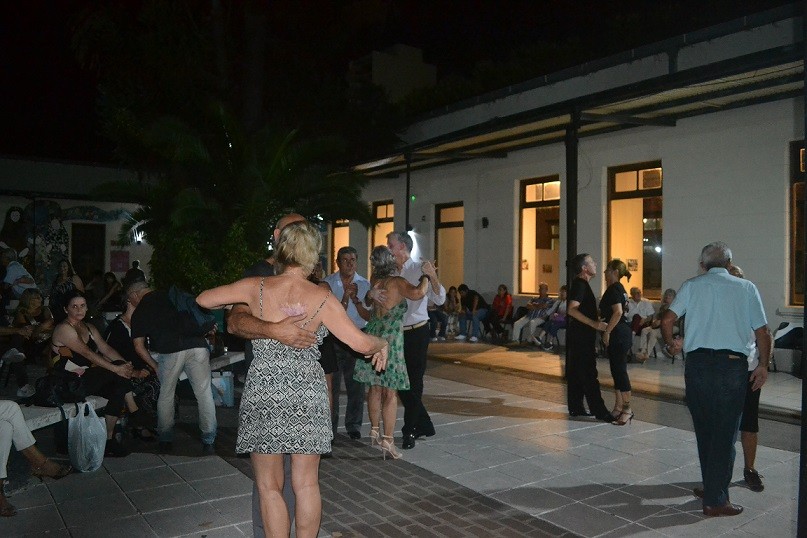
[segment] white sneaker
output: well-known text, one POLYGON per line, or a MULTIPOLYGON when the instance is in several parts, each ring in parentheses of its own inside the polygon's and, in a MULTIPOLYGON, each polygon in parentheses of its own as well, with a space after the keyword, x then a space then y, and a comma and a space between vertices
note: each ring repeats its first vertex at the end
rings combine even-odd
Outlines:
POLYGON ((462 334, 460 334, 456 336, 456 340, 464 340, 466 339, 466 335, 462 334))
POLYGON ((473 336, 469 339, 469 342, 474 343, 478 342, 480 340, 477 337, 473 336))
POLYGON ((432 342, 434 342, 438 341, 438 338, 437 337, 433 337, 429 340, 432 342))
POLYGON ((6 362, 10 364, 21 362, 25 360, 26 356, 15 348, 11 348, 3 354, 2 359, 6 362))
POLYGON ((446 341, 446 337, 440 336, 436 339, 439 341, 446 341))
POLYGON ((16 394, 18 398, 26 398, 34 395, 35 391, 34 387, 30 384, 27 384, 20 388, 19 388, 16 394))

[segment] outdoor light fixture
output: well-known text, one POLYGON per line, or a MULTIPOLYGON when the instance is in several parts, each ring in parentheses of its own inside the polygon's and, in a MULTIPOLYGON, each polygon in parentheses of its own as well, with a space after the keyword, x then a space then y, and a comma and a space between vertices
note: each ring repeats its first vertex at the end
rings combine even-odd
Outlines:
POLYGON ((143 230, 139 230, 135 229, 134 231, 133 229, 133 235, 135 242, 137 245, 141 245, 143 240, 144 234, 143 230))
POLYGON ((482 228, 488 228, 489 224, 489 219, 486 217, 481 218, 482 228))

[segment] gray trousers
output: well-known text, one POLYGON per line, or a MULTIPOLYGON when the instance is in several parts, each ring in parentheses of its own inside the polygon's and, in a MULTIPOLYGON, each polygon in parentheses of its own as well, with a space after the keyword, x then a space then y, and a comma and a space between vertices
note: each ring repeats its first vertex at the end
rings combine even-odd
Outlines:
MULTIPOLYGON (((291 456, 288 454, 284 454, 284 477, 283 496, 289 511, 289 517, 293 527, 296 501, 292 486, 291 473, 291 456)), ((254 538, 264 538, 265 536, 260 506, 260 498, 256 483, 254 481, 252 493, 252 519, 254 538)))
POLYGON ((347 398, 344 424, 346 432, 360 432, 364 414, 364 403, 365 389, 364 384, 358 382, 353 379, 356 356, 339 342, 335 342, 334 348, 338 364, 338 370, 334 372, 332 388, 333 407, 332 414, 332 424, 334 436, 337 432, 339 421, 339 398, 342 378, 344 381, 347 398))

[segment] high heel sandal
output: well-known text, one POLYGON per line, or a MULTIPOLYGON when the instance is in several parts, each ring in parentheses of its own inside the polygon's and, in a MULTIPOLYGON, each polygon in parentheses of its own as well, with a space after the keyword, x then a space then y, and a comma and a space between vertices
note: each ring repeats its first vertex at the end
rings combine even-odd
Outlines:
POLYGON ((634 416, 634 412, 629 408, 625 408, 622 412, 617 419, 612 422, 613 425, 622 426, 631 423, 634 416))
POLYGON ((382 441, 380 442, 380 446, 382 450, 383 458, 385 460, 388 453, 392 459, 396 460, 401 458, 402 454, 395 449, 394 440, 392 436, 382 436, 382 441))
POLYGON ((63 466, 55 463, 48 459, 46 459, 37 466, 32 468, 32 475, 38 478, 42 481, 44 477, 54 478, 54 480, 58 480, 66 476, 72 472, 72 466, 63 466))
POLYGON ((371 448, 376 445, 380 445, 379 427, 371 427, 370 434, 369 433, 370 440, 370 444, 371 448))
POLYGON ((617 410, 615 407, 610 413, 613 418, 613 420, 616 420, 621 416, 622 412, 621 410, 617 410))

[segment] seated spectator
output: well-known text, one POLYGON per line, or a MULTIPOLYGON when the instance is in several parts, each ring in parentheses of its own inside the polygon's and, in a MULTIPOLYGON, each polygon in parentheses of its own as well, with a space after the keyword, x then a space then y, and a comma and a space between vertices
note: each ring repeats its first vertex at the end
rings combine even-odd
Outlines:
POLYGON ((462 311, 461 300, 458 292, 456 286, 451 286, 447 293, 445 302, 442 306, 443 311, 447 314, 448 318, 447 323, 448 329, 447 333, 457 334, 459 329, 458 325, 459 315, 462 311))
POLYGON ((10 373, 14 374, 18 385, 18 389, 17 393, 18 397, 27 397, 33 395, 34 391, 33 387, 28 382, 27 370, 25 364, 26 356, 16 348, 10 346, 10 338, 17 336, 28 338, 31 334, 31 327, 26 327, 20 328, 7 326, 8 322, 6 316, 0 316, 0 336, 4 340, 0 348, 0 364, 9 364, 10 373))
POLYGON ((58 272, 52 286, 49 298, 49 305, 52 310, 53 317, 58 324, 66 318, 65 308, 67 295, 76 290, 84 293, 84 285, 82 280, 74 271, 70 261, 65 258, 60 261, 58 265, 58 272))
POLYGON ((430 300, 429 300, 427 309, 429 318, 430 333, 432 336, 431 341, 445 341, 448 322, 449 317, 444 310, 436 305, 430 300))
POLYGON ((40 478, 49 477, 57 480, 69 474, 73 469, 69 466, 63 466, 53 462, 43 455, 35 445, 36 441, 26 423, 18 404, 9 400, 0 400, 0 517, 11 517, 17 514, 15 507, 9 503, 4 494, 4 483, 7 478, 7 462, 12 443, 15 447, 30 463, 32 474, 40 478))
POLYGON ((650 325, 644 327, 641 331, 639 343, 639 348, 636 354, 636 359, 641 362, 646 361, 649 357, 649 351, 655 348, 659 342, 661 337, 660 325, 662 316, 676 297, 676 291, 672 288, 665 290, 660 307, 658 312, 653 315, 650 325))
POLYGON ((535 332, 536 328, 544 324, 547 318, 554 313, 557 307, 557 302, 548 295, 548 284, 542 281, 539 285, 539 295, 531 299, 527 306, 527 314, 514 322, 513 329, 512 341, 517 343, 523 341, 531 342, 537 345, 542 345, 535 337, 535 332), (528 324, 527 333, 523 339, 521 336, 521 332, 528 324))
POLYGON ((562 285, 559 290, 559 298, 557 302, 557 307, 554 313, 552 313, 542 327, 543 333, 543 339, 542 348, 547 351, 552 350, 559 330, 566 327, 567 301, 567 297, 568 289, 566 285, 562 285))
POLYGON ((22 398, 31 396, 35 392, 33 386, 29 383, 26 366, 25 359, 31 360, 42 356, 48 345, 54 325, 53 318, 49 309, 43 305, 43 298, 38 289, 25 289, 20 297, 20 301, 14 317, 13 325, 14 331, 7 331, 10 336, 10 354, 23 359, 10 365, 18 386, 17 396, 22 398))
POLYGON ((106 342, 120 354, 125 360, 133 365, 133 372, 131 380, 135 403, 149 419, 147 424, 129 424, 133 436, 147 442, 156 441, 152 426, 156 423, 157 411, 157 405, 160 389, 159 381, 157 375, 153 373, 149 365, 144 362, 136 352, 131 336, 131 320, 135 307, 127 299, 126 310, 109 324, 104 335, 106 342))
POLYGON ((17 259, 17 252, 12 248, 8 248, 0 252, 0 266, 6 271, 2 281, 4 286, 2 308, 6 307, 10 299, 19 299, 22 293, 26 289, 36 289, 37 287, 33 278, 25 268, 17 259), (11 293, 5 293, 8 289, 11 293))
POLYGON ((103 312, 119 312, 127 308, 121 303, 122 290, 122 286, 113 272, 108 272, 103 275, 103 294, 98 303, 99 310, 103 312))
POLYGON ((148 418, 137 406, 129 379, 134 375, 142 375, 142 372, 135 372, 132 364, 128 362, 113 348, 106 343, 93 325, 83 322, 87 312, 86 300, 80 291, 74 290, 65 297, 66 303, 65 309, 66 319, 55 327, 52 339, 52 349, 54 353, 54 364, 53 369, 80 376, 87 394, 101 396, 108 400, 105 410, 105 420, 107 431, 107 441, 104 456, 119 457, 128 455, 129 451, 113 437, 114 426, 126 410, 130 412, 133 423, 148 424, 148 418))
POLYGON ((506 285, 502 284, 498 287, 497 294, 493 300, 492 306, 484 323, 487 330, 496 338, 503 338, 505 331, 501 324, 512 320, 512 297, 506 285))
POLYGON ((462 312, 459 316, 460 333, 457 337, 458 340, 465 340, 467 335, 467 323, 469 319, 472 323, 472 332, 468 341, 473 343, 478 342, 481 336, 480 324, 486 317, 489 310, 489 305, 479 293, 470 289, 466 284, 462 284, 457 288, 461 299, 462 312))
POLYGON ((652 304, 649 300, 642 298, 642 291, 637 287, 630 288, 630 298, 628 301, 628 310, 625 316, 630 324, 632 329, 638 337, 641 333, 641 329, 649 325, 652 321, 655 311, 652 304))

